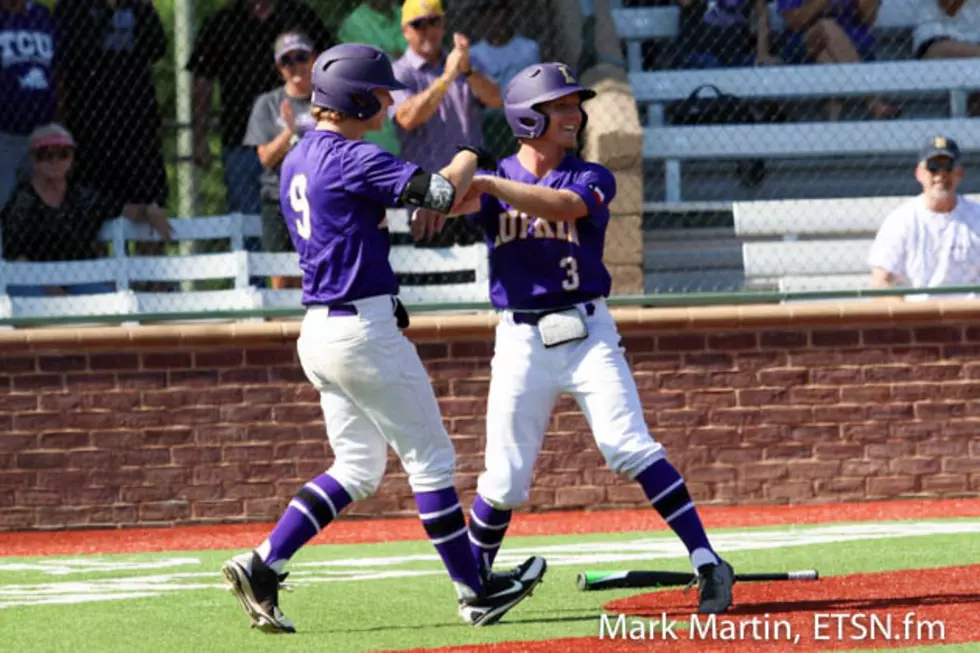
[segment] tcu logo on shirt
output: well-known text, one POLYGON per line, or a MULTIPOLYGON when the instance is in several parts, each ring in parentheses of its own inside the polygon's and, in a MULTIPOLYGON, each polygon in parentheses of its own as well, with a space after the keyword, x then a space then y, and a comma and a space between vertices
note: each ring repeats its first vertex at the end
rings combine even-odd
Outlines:
POLYGON ((53 44, 51 36, 42 32, 38 32, 23 30, 13 30, 0 33, 0 64, 5 69, 18 64, 27 63, 35 63, 49 66, 53 56, 53 44))
POLYGON ((552 222, 512 210, 499 213, 498 234, 495 241, 495 248, 516 240, 539 239, 558 239, 579 245, 579 238, 576 224, 572 222, 552 222))

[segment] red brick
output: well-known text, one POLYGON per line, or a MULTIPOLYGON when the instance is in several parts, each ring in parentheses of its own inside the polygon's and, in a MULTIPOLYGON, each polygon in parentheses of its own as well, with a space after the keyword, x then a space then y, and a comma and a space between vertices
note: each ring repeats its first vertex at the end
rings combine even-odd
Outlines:
POLYGON ((259 483, 250 482, 246 483, 225 483, 223 486, 223 494, 226 499, 241 499, 266 498, 276 496, 276 486, 272 483, 259 483))
POLYGON ((145 466, 150 465, 165 465, 171 463, 170 448, 160 447, 158 448, 145 448, 122 451, 122 464, 127 465, 145 466))
POLYGON ((26 373, 38 371, 37 360, 34 356, 19 356, 5 355, 0 357, 0 373, 20 375, 26 373))
POLYGON ((980 491, 980 473, 975 474, 970 474, 970 489, 973 491, 980 491))
POLYGON ((738 478, 743 481, 756 480, 764 481, 782 479, 787 477, 788 469, 787 463, 783 462, 764 461, 762 462, 747 464, 740 466, 738 470, 738 478))
POLYGON ((141 397, 139 391, 122 391, 120 392, 96 393, 85 396, 84 405, 88 408, 97 409, 105 409, 115 411, 129 411, 139 407, 141 402, 141 397))
POLYGON ((792 403, 797 404, 817 405, 818 404, 834 404, 840 401, 840 389, 835 387, 799 387, 790 389, 790 399, 792 403))
POLYGON ((699 426, 705 424, 707 420, 704 411, 698 410, 666 410, 658 412, 656 423, 661 426, 678 425, 699 426))
POLYGON ((970 457, 980 457, 980 439, 976 439, 970 442, 970 457))
POLYGON ((138 354, 132 353, 112 352, 114 353, 91 353, 89 356, 89 368, 94 371, 111 370, 138 370, 140 362, 138 354))
POLYGON ((31 528, 36 526, 35 510, 24 508, 12 508, 0 511, 0 530, 19 530, 31 528))
POLYGON ((116 422, 119 427, 139 429, 148 428, 163 427, 171 425, 175 420, 173 411, 159 410, 142 410, 124 413, 116 413, 117 417, 116 422))
POLYGON ((870 423, 854 424, 846 424, 841 427, 844 440, 861 443, 876 442, 885 442, 890 436, 890 429, 887 423, 871 422, 870 423))
POLYGON ((624 485, 610 485, 606 487, 606 500, 613 503, 618 503, 634 505, 643 505, 647 503, 647 498, 639 484, 635 484, 624 485))
POLYGON ((216 446, 210 447, 194 445, 186 447, 175 447, 171 449, 172 461, 176 465, 194 464, 208 462, 217 462, 221 460, 221 448, 216 446))
POLYGON ((485 403, 489 390, 489 379, 449 379, 450 395, 457 397, 476 397, 481 398, 485 403))
POLYGON ((860 384, 864 382, 864 371, 862 367, 848 366, 843 366, 839 367, 835 367, 815 368, 809 371, 811 380, 814 385, 826 385, 835 386, 860 384))
POLYGON ((64 468, 67 460, 66 454, 61 452, 24 451, 17 454, 17 466, 22 469, 45 469, 64 468))
POLYGON ((253 424, 259 422, 268 422, 272 420, 272 407, 267 405, 233 405, 220 407, 219 412, 219 419, 221 423, 240 424, 253 424))
POLYGON ((855 386, 844 386, 840 388, 841 392, 841 403, 868 404, 889 402, 892 398, 892 390, 890 385, 857 385, 855 386))
POLYGON ((887 474, 888 470, 888 461, 880 459, 870 460, 865 460, 842 460, 841 467, 841 475, 845 477, 863 477, 877 476, 887 474))
MULTIPOLYGON (((740 448, 726 448, 720 449, 715 452, 714 460, 719 463, 739 465, 743 463, 757 462, 762 460, 763 450, 756 447, 744 447, 740 448)), ((675 457, 671 456, 672 460, 675 457)))
POLYGON ((788 463, 789 478, 794 479, 808 479, 829 478, 837 476, 840 470, 840 461, 811 461, 795 460, 788 463))
POLYGON ((811 332, 811 346, 816 347, 846 347, 858 345, 860 342, 860 332, 851 330, 835 330, 815 330, 811 332))
POLYGON ((774 351, 761 351, 759 352, 740 352, 735 354, 735 368, 739 370, 748 371, 757 371, 769 368, 781 368, 788 367, 788 357, 785 353, 774 351))
POLYGON ((734 364, 734 359, 731 354, 719 352, 695 352, 683 354, 685 368, 690 369, 702 368, 706 370, 730 370, 734 364))
POLYGON ((63 428, 67 427, 68 418, 64 414, 53 412, 39 412, 37 413, 18 413, 13 416, 13 430, 18 431, 36 431, 63 428))
MULTIPOLYGON (((288 405, 275 406, 272 411, 272 420, 279 423, 304 423, 321 421, 323 418, 322 408, 316 404, 290 404, 288 405)), ((480 402, 485 404, 485 399, 480 402)))
MULTIPOLYGON (((48 471, 40 471, 36 473, 36 486, 42 488, 65 490, 71 490, 77 488, 84 487, 87 483, 89 472, 86 470, 69 470, 59 469, 48 471)), ((10 480, 5 477, 0 477, 0 486, 6 486, 10 485, 10 480)))
POLYGON ((13 377, 13 392, 52 392, 64 390, 64 376, 60 374, 22 374, 13 377))
POLYGON ((782 349, 789 349, 802 348, 809 345, 809 331, 763 331, 760 336, 760 343, 763 348, 782 349))
POLYGON ((270 482, 279 480, 297 478, 296 465, 294 462, 286 461, 275 462, 250 463, 246 465, 246 476, 250 482, 270 482))
POLYGON ((124 487, 120 489, 120 497, 123 502, 141 503, 157 501, 164 501, 179 498, 179 488, 168 486, 147 486, 145 487, 124 487))
POLYGON ((554 507, 559 508, 575 507, 588 508, 600 503, 605 499, 605 492, 604 488, 598 487, 565 487, 563 488, 556 488, 554 507))
MULTIPOLYGON (((245 515, 242 501, 234 500, 223 500, 221 501, 195 501, 192 505, 192 516, 197 519, 219 519, 237 517, 244 517, 245 515)), ((254 517, 270 516, 259 513, 258 516, 250 511, 249 516, 254 517)))
POLYGON ((915 479, 907 477, 874 477, 868 479, 867 486, 867 493, 869 497, 890 497, 910 493, 915 491, 915 479))
POLYGON ((864 448, 861 444, 839 443, 817 443, 814 449, 816 458, 823 460, 836 460, 859 459, 863 458, 864 452, 864 448))
POLYGON ((234 464, 204 464, 196 466, 193 471, 193 483, 198 484, 215 484, 227 482, 244 482, 247 480, 245 464, 237 463, 234 464))
POLYGON ((682 356, 679 354, 660 354, 645 352, 639 352, 631 353, 627 355, 631 368, 635 371, 640 371, 647 370, 652 371, 677 370, 682 367, 682 356))
POLYGON ((192 367, 192 358, 190 352, 174 352, 145 352, 141 353, 141 358, 142 368, 147 370, 156 369, 186 369, 192 367))
POLYGON ((167 386, 174 388, 179 388, 183 387, 192 388, 196 388, 209 387, 217 385, 219 378, 219 373, 215 370, 206 370, 197 369, 195 370, 168 370, 167 375, 167 386))
POLYGON ((28 489, 18 489, 16 493, 17 497, 17 503, 22 506, 32 507, 37 506, 58 506, 62 504, 62 492, 51 490, 28 489))
MULTIPOLYGON (((82 410, 84 404, 90 400, 93 394, 84 394, 77 392, 59 393, 47 393, 40 397, 40 410, 57 412, 82 410)), ((28 397, 25 395, 8 395, 11 397, 28 397)), ((36 402, 38 397, 31 396, 30 398, 36 402)))
POLYGON ((488 359, 492 357, 494 352, 494 343, 489 340, 478 340, 474 341, 465 341, 451 342, 449 346, 449 358, 479 358, 488 359))
POLYGON ((681 390, 700 389, 706 387, 707 383, 707 375, 702 372, 664 372, 660 374, 660 386, 665 390, 681 390))
POLYGON ((887 356, 889 360, 902 363, 915 364, 937 361, 941 359, 941 348, 937 346, 920 346, 910 347, 895 347, 891 349, 887 356))
POLYGON ((758 335, 754 332, 745 332, 741 333, 727 333, 708 336, 708 348, 722 350, 741 350, 754 349, 758 348, 758 335))
POLYGON ((911 342, 911 333, 908 329, 887 328, 885 329, 866 329, 862 331, 862 340, 863 344, 872 346, 879 345, 886 345, 907 344, 911 342))
POLYGON ((976 360, 980 355, 980 344, 951 344, 942 346, 942 358, 947 359, 957 359, 976 360))
POLYGON ((945 381, 963 378, 964 376, 962 364, 937 363, 935 364, 924 364, 916 367, 913 372, 914 377, 918 380, 923 381, 945 381))
POLYGON ((866 479, 862 478, 844 477, 826 478, 817 479, 815 483, 816 490, 818 494, 829 493, 835 494, 840 493, 854 493, 863 495, 866 483, 866 479))
POLYGON ((141 437, 139 433, 135 431, 121 431, 114 430, 110 431, 89 431, 92 446, 97 449, 115 449, 135 447, 141 441, 141 437))
POLYGON ((218 381, 221 384, 233 385, 260 384, 266 384, 269 380, 269 368, 261 367, 256 368, 239 368, 225 369, 220 371, 218 381))
POLYGON ((149 429, 144 432, 141 439, 143 445, 148 447, 161 446, 171 447, 177 445, 191 444, 194 440, 194 433, 191 429, 177 427, 179 428, 155 429, 149 429))
POLYGON ((689 484, 700 483, 730 482, 735 481, 738 473, 737 468, 731 465, 714 465, 710 466, 695 466, 686 470, 685 477, 685 482, 689 484))
POLYGON ((740 442, 740 436, 737 429, 731 428, 705 427, 707 428, 695 428, 690 431, 690 445, 695 446, 705 446, 709 447, 724 446, 737 446, 740 442))
POLYGON ((713 371, 708 373, 708 383, 709 387, 721 387, 733 389, 756 387, 759 383, 756 378, 756 374, 752 372, 721 372, 713 371))
POLYGON ((253 349, 245 350, 245 364, 249 366, 290 366, 296 363, 296 352, 294 348, 279 347, 281 348, 253 349))
POLYGON ((951 458, 944 458, 942 464, 942 471, 953 474, 980 473, 980 458, 964 458, 955 457, 951 458))
POLYGON ((828 422, 835 423, 856 422, 865 420, 865 407, 861 405, 840 404, 832 406, 817 406, 813 407, 813 421, 818 422, 828 422))
POLYGON ((199 368, 222 368, 237 367, 244 364, 245 354, 243 349, 222 349, 221 350, 205 351, 199 351, 193 352, 193 359, 194 367, 199 368))
POLYGON ((921 343, 958 343, 963 341, 963 328, 959 326, 935 326, 929 327, 916 328, 912 331, 916 342, 921 343))
POLYGON ((919 441, 937 438, 942 432, 942 424, 933 422, 895 422, 890 425, 892 437, 899 440, 908 441, 919 441))
POLYGON ((813 417, 813 409, 806 407, 795 407, 763 406, 760 410, 762 421, 768 424, 776 424, 797 425, 812 421, 813 417))
POLYGON ((273 384, 282 382, 293 383, 307 383, 308 381, 302 369, 298 366, 274 367, 268 368, 269 380, 273 384))
MULTIPOLYGON (((577 412, 573 413, 556 414, 553 418, 554 429, 565 431, 588 431, 590 428, 588 422, 583 414, 577 412)), ((467 414, 465 411, 457 414, 467 414)))
POLYGON ((785 503, 809 499, 813 497, 813 484, 809 481, 780 481, 782 482, 766 485, 766 496, 774 502, 781 503, 785 503))
POLYGON ((766 369, 758 371, 758 376, 759 384, 765 386, 774 386, 778 388, 786 388, 791 386, 806 385, 810 380, 810 370, 802 368, 778 368, 774 369, 766 369))
POLYGON ((946 456, 968 456, 968 451, 967 442, 959 440, 935 440, 917 443, 915 449, 916 455, 923 456, 945 457, 946 456))
POLYGON ((931 457, 903 457, 891 461, 889 467, 891 472, 898 475, 909 475, 913 476, 922 475, 931 475, 940 471, 940 459, 931 457))
POLYGON ((788 390, 785 388, 763 388, 759 389, 746 389, 737 391, 738 402, 742 406, 770 406, 774 404, 782 404, 789 403, 788 398, 788 390))
MULTIPOLYGON (((223 448, 222 459, 227 462, 252 461, 265 461, 273 459, 273 449, 272 445, 228 445, 223 448)), ((294 447, 298 446, 294 444, 278 445, 284 452, 288 452, 288 447, 294 447)), ((308 445, 305 453, 309 453, 311 450, 308 445)), ((319 452, 322 456, 322 445, 319 452)))
POLYGON ((962 399, 966 400, 978 397, 980 397, 980 383, 969 381, 963 382, 952 382, 942 383, 940 393, 942 397, 948 400, 953 399, 962 399))
MULTIPOLYGON (((118 466, 121 459, 122 452, 116 452, 93 450, 74 450, 69 453, 67 467, 80 469, 105 471, 111 468, 118 466)), ((116 474, 115 469, 112 474, 116 474)), ((62 464, 61 467, 66 466, 62 464)))
POLYGON ((168 423, 179 425, 189 425, 187 426, 217 424, 221 422, 218 407, 187 407, 174 410, 168 411, 169 417, 168 423))
POLYGON ((83 371, 87 369, 88 362, 86 355, 67 355, 63 354, 54 356, 40 356, 38 359, 38 367, 41 372, 70 372, 83 371))
POLYGON ((937 388, 935 384, 919 383, 904 383, 893 385, 892 394, 895 400, 901 402, 914 402, 930 400, 937 396, 937 388))
POLYGON ((868 420, 881 421, 889 421, 893 420, 904 421, 914 420, 913 407, 907 404, 899 403, 893 404, 873 404, 869 406, 866 412, 866 417, 868 420))
POLYGON ((0 451, 6 451, 17 452, 37 448, 38 436, 36 433, 22 434, 14 434, 7 432, 0 432, 0 451))
POLYGON ((177 500, 154 503, 146 503, 139 505, 139 519, 144 522, 170 522, 187 519, 190 515, 190 505, 185 501, 181 501, 177 500))
POLYGON ((905 456, 909 456, 913 455, 915 446, 914 442, 898 441, 894 441, 885 443, 866 445, 865 452, 866 457, 874 459, 880 458, 884 459, 891 460, 905 456))
POLYGON ((656 351, 663 352, 676 352, 697 351, 704 350, 706 346, 705 336, 697 334, 685 334, 683 335, 661 335, 656 337, 656 351))
POLYGON ((966 403, 961 401, 957 402, 928 402, 924 401, 914 404, 914 410, 915 418, 922 420, 931 421, 962 417, 966 416, 966 403))
POLYGON ((653 337, 632 335, 625 335, 621 337, 621 345, 628 351, 638 351, 645 352, 652 351, 655 345, 655 341, 653 337))
POLYGON ((250 387, 242 388, 242 403, 254 406, 259 405, 278 404, 284 401, 283 396, 283 386, 254 386, 250 387))
POLYGON ((25 394, 0 394, 0 412, 36 411, 38 407, 38 396, 25 394))
POLYGON ((165 387, 167 382, 167 375, 163 372, 121 372, 116 374, 119 386, 129 390, 138 390, 160 388, 165 387))
POLYGON ((732 407, 736 405, 736 393, 731 390, 703 390, 690 393, 689 406, 692 408, 707 408, 732 407))
POLYGON ((684 408, 686 403, 686 399, 683 392, 648 391, 640 393, 641 402, 646 411, 656 411, 668 409, 675 409, 684 408))
POLYGON ((807 444, 787 443, 767 445, 764 450, 766 460, 798 459, 809 458, 812 456, 812 446, 807 444))
POLYGON ((966 475, 957 475, 941 474, 943 475, 926 476, 922 478, 922 489, 925 492, 940 493, 949 493, 966 492, 968 488, 968 479, 966 475))
POLYGON ((899 365, 886 365, 869 367, 864 370, 865 379, 870 383, 883 382, 897 383, 909 381, 914 379, 912 366, 901 364, 899 365))
POLYGON ((738 426, 759 424, 762 421, 761 412, 758 408, 724 408, 711 411, 709 418, 709 423, 713 425, 729 425, 738 426))
POLYGON ((59 449, 64 450, 82 448, 88 447, 90 438, 88 432, 68 431, 63 432, 49 432, 41 434, 39 440, 39 447, 42 449, 59 449))
POLYGON ((97 373, 65 374, 65 385, 74 392, 109 390, 116 387, 116 379, 114 373, 108 373, 101 372, 97 373))

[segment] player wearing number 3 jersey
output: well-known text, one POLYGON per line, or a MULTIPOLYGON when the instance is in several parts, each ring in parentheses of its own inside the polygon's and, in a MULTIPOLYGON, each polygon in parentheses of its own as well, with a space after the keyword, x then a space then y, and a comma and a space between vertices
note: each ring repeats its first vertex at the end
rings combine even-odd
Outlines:
POLYGON ((388 261, 389 233, 385 223, 386 207, 413 205, 446 215, 469 187, 477 165, 477 153, 462 150, 439 174, 430 174, 361 139, 366 132, 381 129, 392 91, 404 87, 396 81, 386 54, 366 45, 344 44, 322 53, 314 63, 312 106, 317 128, 307 133, 282 162, 281 207, 303 271, 303 303, 307 308, 297 345, 300 362, 308 379, 318 389, 334 461, 329 470, 305 484, 291 501, 276 527, 257 549, 232 558, 221 569, 253 626, 270 633, 296 632, 278 606, 278 593, 286 562, 352 502, 375 493, 385 471, 388 445, 396 452, 406 472, 423 525, 456 587, 460 615, 471 625, 490 625, 530 593, 545 571, 545 560, 534 556, 520 566, 514 578, 484 579, 468 544, 465 516, 454 487, 455 455, 426 372, 415 349, 398 328, 407 325, 407 315, 396 297, 399 285, 388 261))
POLYGON ((508 526, 512 509, 527 501, 534 468, 557 396, 565 391, 574 397, 588 420, 600 450, 611 469, 637 481, 654 507, 686 545, 699 580, 700 612, 723 612, 731 602, 733 571, 712 549, 684 482, 648 431, 638 393, 620 342, 617 327, 603 299, 610 291, 610 276, 603 264, 604 235, 610 218, 609 205, 616 195, 615 179, 608 169, 566 153, 576 148, 585 119, 580 103, 593 97, 563 64, 547 63, 527 67, 510 82, 504 93, 505 114, 520 147, 517 154, 502 161, 493 176, 477 175, 458 213, 476 212, 490 251, 490 297, 499 314, 488 403, 485 469, 478 482, 478 494, 470 514, 470 541, 487 574, 508 526))

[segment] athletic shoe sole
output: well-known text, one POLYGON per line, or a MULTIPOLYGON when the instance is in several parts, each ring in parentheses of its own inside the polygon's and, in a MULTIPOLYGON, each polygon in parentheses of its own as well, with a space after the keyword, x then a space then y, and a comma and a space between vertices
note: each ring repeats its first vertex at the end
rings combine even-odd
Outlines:
POLYGON ((251 622, 251 627, 256 628, 265 633, 270 634, 294 633, 295 629, 280 624, 264 612, 253 594, 247 572, 242 566, 232 560, 223 564, 222 571, 231 592, 235 595, 251 622))

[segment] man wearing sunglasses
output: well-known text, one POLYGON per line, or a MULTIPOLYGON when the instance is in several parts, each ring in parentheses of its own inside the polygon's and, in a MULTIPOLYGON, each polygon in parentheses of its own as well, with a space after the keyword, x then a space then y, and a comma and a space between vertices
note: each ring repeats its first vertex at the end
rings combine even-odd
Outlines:
POLYGON ((900 206, 885 219, 877 234, 869 256, 872 286, 876 288, 902 287, 917 288, 980 285, 980 204, 958 194, 957 189, 964 176, 960 150, 955 140, 940 136, 929 140, 922 150, 915 176, 922 188, 922 194, 900 206))
MULTIPOLYGON (((294 250, 280 210, 279 199, 280 164, 288 152, 307 130, 315 126, 311 113, 312 73, 315 50, 312 40, 300 31, 288 31, 278 36, 274 49, 274 59, 285 84, 258 97, 253 107, 245 135, 244 144, 255 148, 263 169, 261 180, 261 213, 262 227, 261 242, 263 251, 282 252, 294 250)), ((273 289, 294 288, 300 287, 297 279, 275 277, 271 280, 273 289)))
POLYGON ((496 108, 502 107, 499 87, 486 76, 471 65, 468 40, 463 34, 454 34, 454 49, 446 56, 442 45, 445 34, 444 13, 441 0, 406 0, 402 7, 402 29, 408 44, 408 50, 393 65, 396 78, 408 89, 393 92, 394 104, 389 111, 395 122, 403 157, 427 170, 440 170, 453 158, 459 146, 483 147, 481 106, 496 108))

